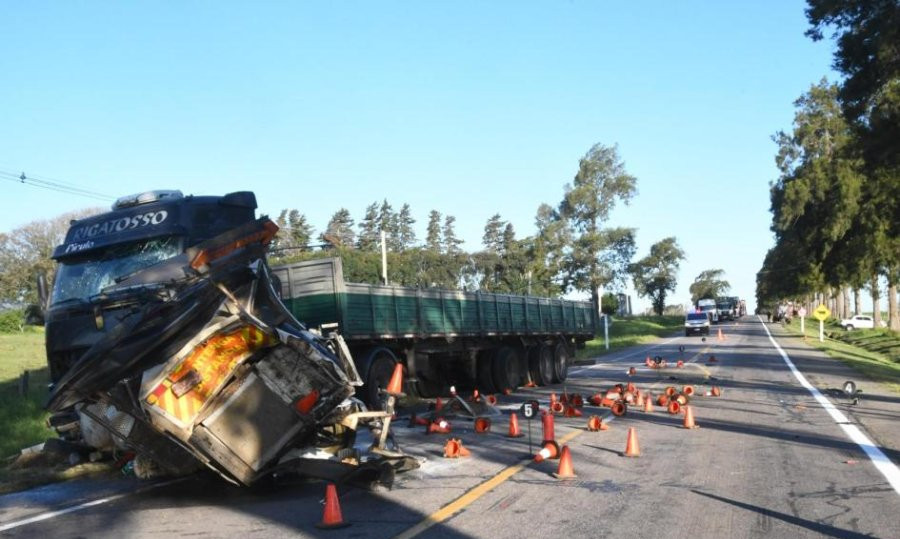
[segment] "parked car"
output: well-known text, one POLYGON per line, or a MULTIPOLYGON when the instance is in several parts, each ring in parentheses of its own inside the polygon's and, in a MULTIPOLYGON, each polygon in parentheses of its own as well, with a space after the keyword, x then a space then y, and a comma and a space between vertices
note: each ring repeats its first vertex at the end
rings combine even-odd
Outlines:
MULTIPOLYGON (((856 315, 848 319, 841 320, 840 325, 849 331, 856 329, 873 329, 875 325, 873 316, 863 315, 856 315)), ((886 321, 882 320, 880 322, 881 327, 887 327, 886 321)))
POLYGON ((710 315, 706 312, 691 312, 686 314, 684 325, 685 331, 685 335, 689 336, 695 333, 698 333, 702 335, 709 335, 710 331, 710 315))

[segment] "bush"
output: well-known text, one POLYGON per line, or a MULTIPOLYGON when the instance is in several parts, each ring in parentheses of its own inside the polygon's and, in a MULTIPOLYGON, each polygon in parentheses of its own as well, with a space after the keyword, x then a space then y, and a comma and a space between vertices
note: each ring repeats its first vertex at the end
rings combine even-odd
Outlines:
POLYGON ((13 309, 0 312, 0 333, 17 333, 22 331, 24 326, 24 314, 22 310, 16 309, 13 309))

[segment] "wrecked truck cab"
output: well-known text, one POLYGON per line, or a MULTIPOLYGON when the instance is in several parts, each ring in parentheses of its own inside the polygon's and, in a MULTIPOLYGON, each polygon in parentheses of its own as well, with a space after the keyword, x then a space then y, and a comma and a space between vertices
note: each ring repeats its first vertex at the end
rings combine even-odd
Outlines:
POLYGON ((370 458, 357 458, 356 429, 363 425, 384 433, 390 426, 389 412, 370 412, 351 396, 361 381, 338 334, 327 339, 306 329, 279 301, 265 258, 266 247, 279 229, 270 219, 253 217, 255 198, 247 193, 222 197, 183 197, 178 194, 127 198, 128 203, 104 215, 73 223, 65 244, 56 250, 61 266, 47 320, 47 350, 54 383, 47 407, 56 414, 77 416, 82 442, 128 448, 167 473, 182 473, 204 464, 232 482, 248 485, 276 470, 302 470, 303 474, 335 480, 358 475, 363 467, 381 471, 387 454, 400 469, 414 466, 403 455, 384 448, 385 436, 370 458), (212 216, 220 207, 240 207, 228 217, 212 216))

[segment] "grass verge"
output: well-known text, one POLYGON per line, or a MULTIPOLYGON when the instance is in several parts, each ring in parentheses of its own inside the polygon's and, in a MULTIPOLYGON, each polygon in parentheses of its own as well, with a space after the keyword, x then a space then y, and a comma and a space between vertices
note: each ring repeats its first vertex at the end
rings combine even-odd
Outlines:
POLYGON ((12 334, 0 334, 0 433, 4 433, 0 440, 0 457, 8 457, 19 452, 23 448, 39 443, 50 437, 55 437, 55 433, 44 425, 48 415, 43 408, 47 395, 47 386, 49 378, 44 347, 44 336, 41 329, 12 334), (28 390, 24 396, 19 393, 19 378, 26 369, 29 373, 28 390))
POLYGON ((586 342, 585 347, 576 353, 576 361, 604 355, 611 352, 632 346, 651 342, 658 338, 668 336, 683 330, 684 316, 638 316, 613 320, 609 327, 609 350, 606 350, 603 337, 586 342))
MULTIPOLYGON (((887 329, 846 331, 833 321, 826 322, 824 330, 825 341, 820 343, 818 322, 814 320, 806 320, 805 329, 806 343, 823 351, 829 356, 839 360, 870 379, 885 385, 893 392, 900 393, 900 335, 887 329)), ((801 337, 799 320, 795 320, 784 328, 789 332, 801 337)))

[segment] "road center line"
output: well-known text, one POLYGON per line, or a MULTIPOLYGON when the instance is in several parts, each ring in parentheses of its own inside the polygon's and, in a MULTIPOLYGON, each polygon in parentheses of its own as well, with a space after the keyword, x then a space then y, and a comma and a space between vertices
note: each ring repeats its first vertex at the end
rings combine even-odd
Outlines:
POLYGON ((184 478, 179 478, 174 480, 163 482, 130 492, 127 492, 90 501, 80 504, 62 509, 39 514, 29 517, 4 524, 0 524, 0 532, 2 532, 30 524, 58 517, 92 507, 108 503, 131 495, 138 494, 154 489, 166 486, 187 480, 184 478))
POLYGON ((900 495, 900 469, 888 459, 886 455, 855 425, 851 424, 847 417, 839 410, 809 382, 790 359, 788 355, 775 340, 762 319, 758 316, 759 320, 773 345, 778 351, 787 365, 803 387, 805 387, 834 420, 844 431, 850 439, 858 445, 867 455, 878 471, 882 473, 896 492, 900 495))

